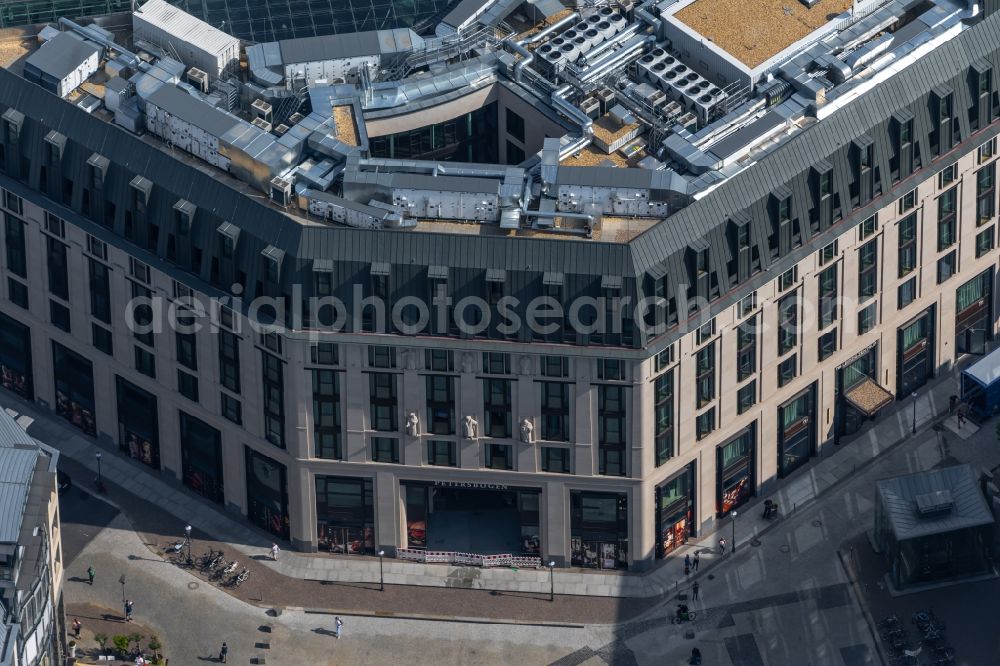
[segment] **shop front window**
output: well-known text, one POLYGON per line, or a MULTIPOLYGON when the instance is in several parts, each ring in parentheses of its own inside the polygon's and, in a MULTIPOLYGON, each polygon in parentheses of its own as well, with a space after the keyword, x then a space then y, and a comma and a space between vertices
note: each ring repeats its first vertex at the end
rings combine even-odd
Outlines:
POLYGON ((247 447, 245 451, 246 461, 246 475, 248 518, 255 525, 281 538, 287 539, 289 534, 287 475, 285 466, 247 447))
POLYGON ((92 363, 82 356, 53 341, 53 355, 56 407, 57 414, 67 420, 85 433, 92 436, 96 435, 95 411, 92 363))
POLYGON ((573 566, 601 569, 628 568, 628 502, 625 494, 572 491, 571 496, 571 561, 573 566))
POLYGON ((993 269, 990 268, 957 289, 956 294, 955 337, 956 353, 985 354, 988 341, 992 340, 992 293, 993 269))
POLYGON ((786 476, 805 463, 815 452, 816 436, 814 418, 814 396, 815 384, 785 404, 778 408, 779 435, 778 460, 779 476, 786 476))
POLYGON ((183 412, 179 412, 183 476, 183 483, 190 489, 214 502, 221 504, 224 502, 224 480, 220 431, 202 421, 183 412))
POLYGON ((373 481, 368 478, 329 476, 315 476, 318 546, 321 551, 344 554, 371 554, 375 553, 374 524, 373 481))
POLYGON ((663 558, 679 546, 684 544, 695 533, 694 518, 694 462, 655 489, 657 535, 656 554, 658 558, 663 558))
POLYGON ((754 468, 756 423, 754 423, 724 445, 717 448, 717 465, 718 485, 717 512, 719 517, 727 515, 734 509, 747 502, 754 495, 754 468))
POLYGON ((160 467, 157 399, 154 395, 120 377, 116 377, 116 387, 119 435, 119 449, 134 459, 156 469, 160 467))
POLYGON ((908 396, 917 389, 925 385, 933 373, 933 307, 926 311, 915 320, 899 329, 897 350, 899 375, 897 397, 902 398, 908 396))
POLYGON ((0 312, 0 386, 15 393, 26 400, 33 400, 33 391, 30 328, 5 315, 0 312))

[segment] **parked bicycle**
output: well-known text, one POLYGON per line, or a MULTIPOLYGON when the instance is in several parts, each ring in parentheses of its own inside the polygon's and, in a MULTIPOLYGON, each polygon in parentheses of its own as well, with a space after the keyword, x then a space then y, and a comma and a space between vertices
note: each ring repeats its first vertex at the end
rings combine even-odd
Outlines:
POLYGON ((234 578, 233 587, 238 587, 249 578, 249 570, 245 568, 234 578))

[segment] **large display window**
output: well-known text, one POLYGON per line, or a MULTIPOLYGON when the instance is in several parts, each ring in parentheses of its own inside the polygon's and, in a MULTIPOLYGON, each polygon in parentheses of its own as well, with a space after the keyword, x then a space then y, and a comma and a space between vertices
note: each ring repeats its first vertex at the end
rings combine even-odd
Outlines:
POLYGON ((573 566, 603 569, 623 569, 628 567, 628 499, 625 493, 603 493, 580 491, 572 491, 571 496, 571 561, 573 566))
POLYGON ((815 454, 816 444, 815 401, 815 383, 807 389, 778 408, 779 439, 778 444, 778 462, 779 476, 785 476, 806 463, 815 454))
POLYGON ((375 553, 374 526, 373 481, 369 478, 362 478, 318 475, 315 479, 318 545, 321 550, 343 554, 371 554, 375 553))
POLYGON ((728 515, 731 511, 747 502, 755 493, 755 483, 754 466, 756 443, 756 421, 725 444, 717 448, 717 516, 722 517, 728 515))
POLYGON ((248 518, 252 523, 282 538, 288 538, 289 532, 287 474, 285 466, 247 447, 245 448, 248 518))
POLYGON ((179 412, 183 476, 183 483, 192 490, 213 501, 220 504, 224 503, 224 479, 222 457, 221 432, 200 420, 183 412, 179 412))
POLYGON ((915 319, 898 329, 897 360, 897 398, 904 398, 924 386, 933 375, 934 367, 934 307, 932 306, 915 319))
POLYGON ((157 400, 154 395, 120 377, 116 377, 116 389, 119 436, 118 443, 121 451, 149 466, 159 470, 160 464, 157 400))
POLYGON ((695 534, 694 510, 695 500, 695 463, 691 463, 655 488, 656 523, 657 530, 656 554, 658 558, 664 558, 679 546, 687 542, 688 538, 695 534))
POLYGON ((55 389, 56 411, 58 415, 64 418, 85 433, 92 436, 96 435, 95 405, 94 400, 93 370, 92 362, 58 343, 52 342, 55 389))
POLYGON ((985 354, 988 341, 992 340, 993 322, 992 312, 993 306, 992 288, 994 271, 992 267, 956 289, 955 322, 955 353, 985 354))
POLYGON ((32 363, 30 329, 26 326, 6 315, 0 313, 0 384, 3 388, 14 392, 26 400, 33 400, 32 363))

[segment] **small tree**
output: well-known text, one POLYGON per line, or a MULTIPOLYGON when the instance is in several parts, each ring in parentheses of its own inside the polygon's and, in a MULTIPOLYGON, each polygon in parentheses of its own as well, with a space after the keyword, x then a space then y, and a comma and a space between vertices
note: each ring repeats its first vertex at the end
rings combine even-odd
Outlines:
POLYGON ((97 642, 101 650, 102 654, 106 651, 106 645, 109 638, 107 634, 103 633, 96 633, 94 636, 95 641, 97 642))
POLYGON ((159 652, 162 648, 162 644, 161 644, 158 639, 155 635, 150 637, 148 644, 148 649, 153 653, 154 659, 159 659, 159 652))
POLYGON ((112 641, 116 649, 122 656, 127 655, 130 641, 129 636, 120 634, 112 636, 112 641))
POLYGON ((129 641, 135 651, 139 651, 141 641, 145 638, 143 635, 136 633, 132 633, 128 635, 129 641))

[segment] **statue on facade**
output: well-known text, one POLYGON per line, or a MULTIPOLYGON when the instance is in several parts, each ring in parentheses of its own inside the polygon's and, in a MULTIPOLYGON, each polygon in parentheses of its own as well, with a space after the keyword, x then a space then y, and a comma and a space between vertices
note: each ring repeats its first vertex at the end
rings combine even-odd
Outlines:
POLYGON ((473 366, 473 357, 471 352, 464 352, 461 357, 461 369, 463 373, 468 373, 472 372, 473 366))
POLYGON ((463 424, 465 438, 474 440, 478 438, 478 431, 479 425, 477 420, 472 415, 466 415, 463 424))
POLYGON ((405 426, 407 435, 415 437, 419 435, 419 418, 415 412, 411 411, 407 417, 405 426))
POLYGON ((532 375, 532 359, 530 356, 524 355, 519 358, 520 374, 523 375, 532 375))
POLYGON ((402 362, 402 367, 407 370, 415 370, 415 356, 412 349, 405 348, 401 350, 402 362))
POLYGON ((529 419, 526 418, 521 421, 520 425, 521 441, 525 443, 533 443, 533 431, 534 427, 532 423, 529 419))

